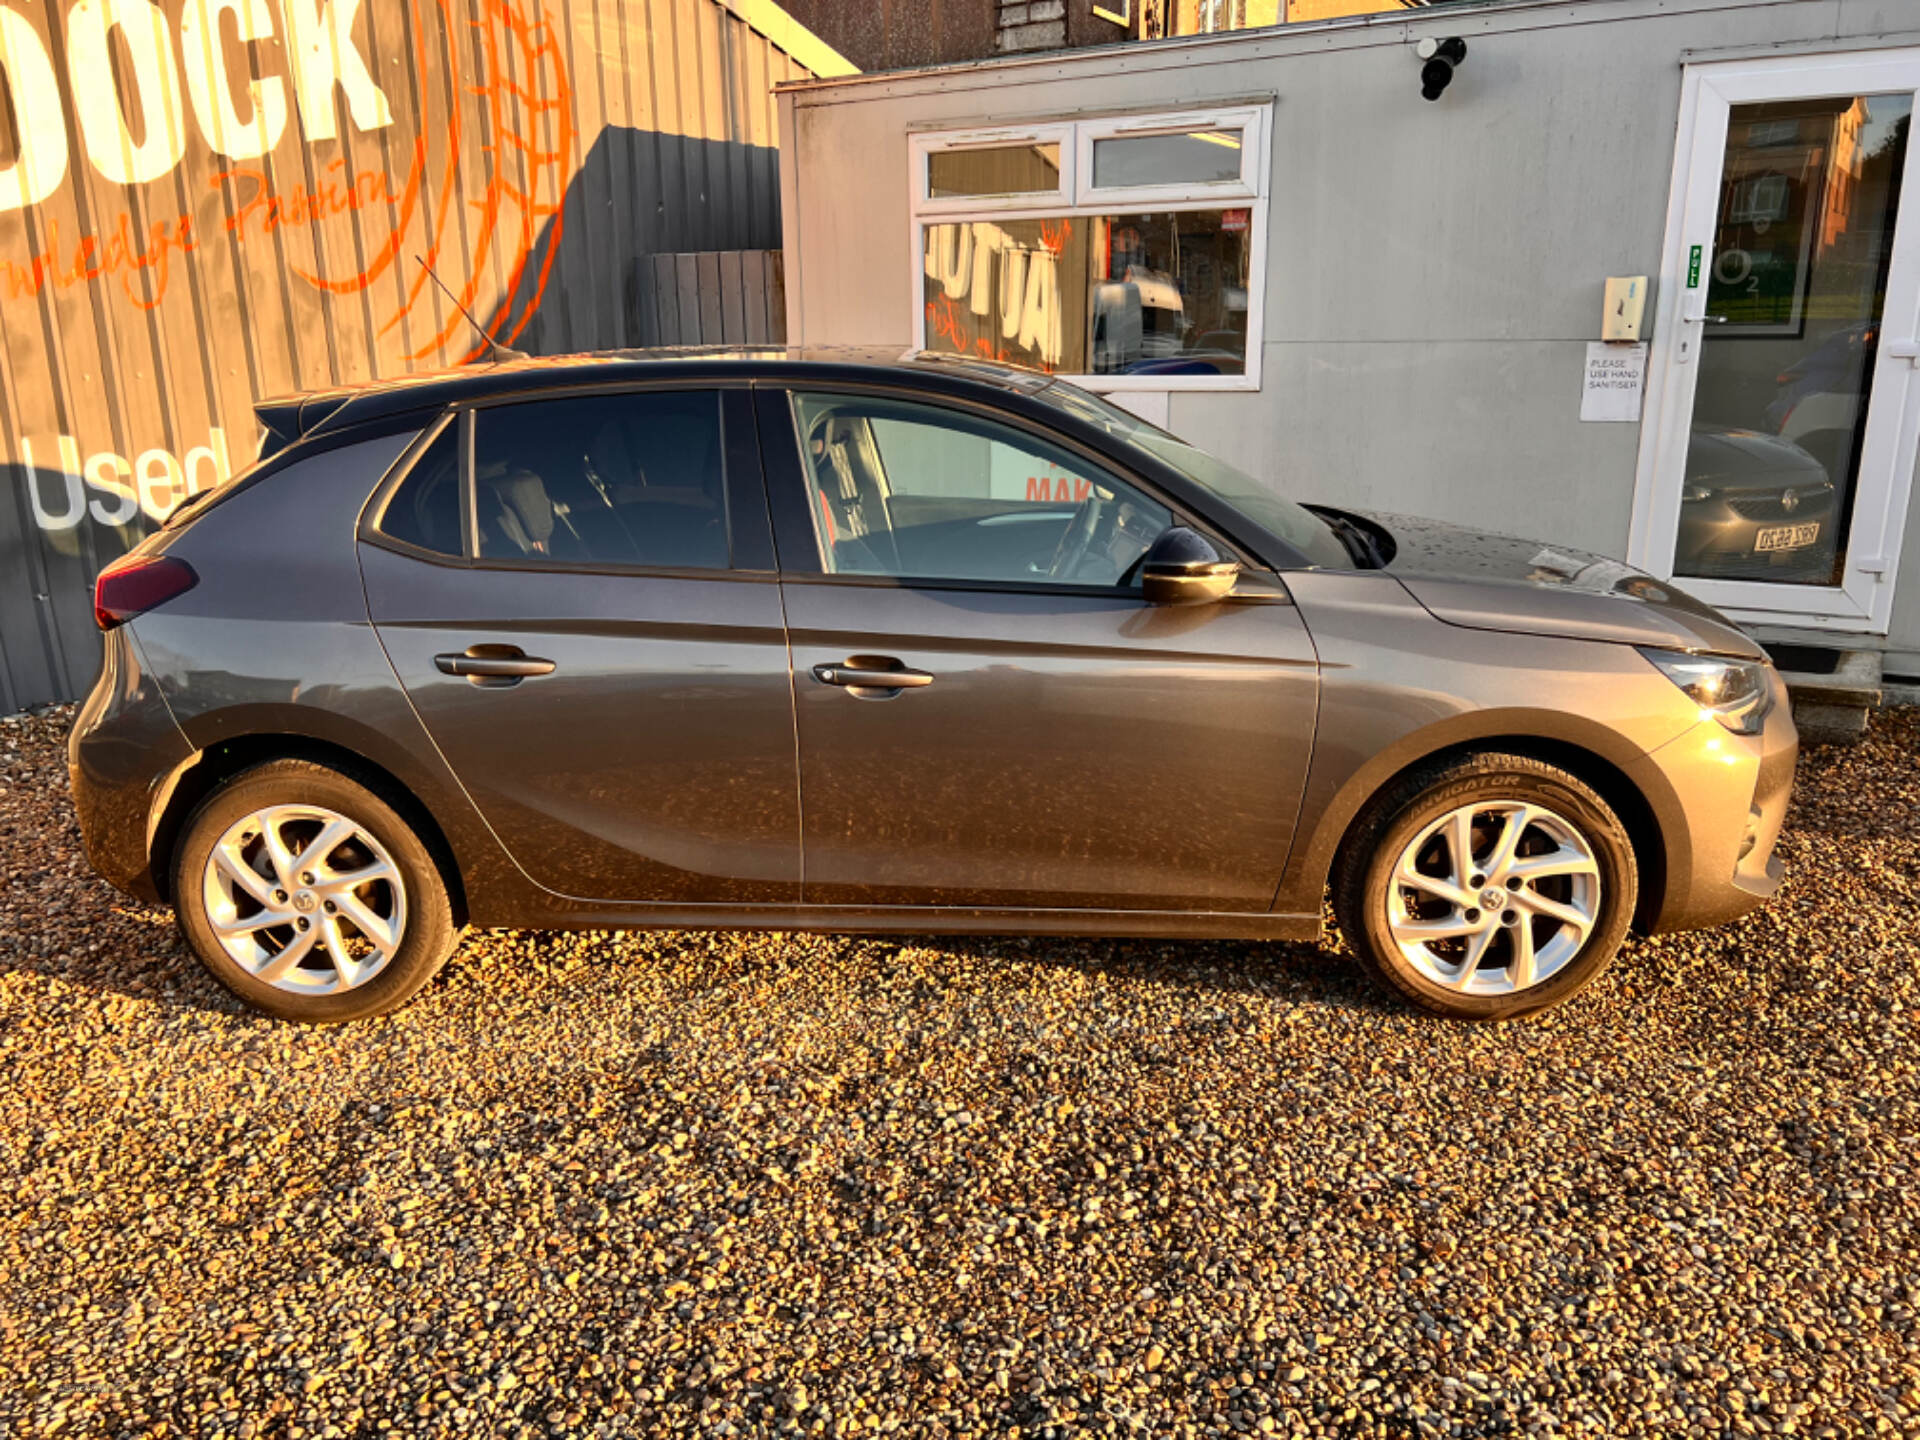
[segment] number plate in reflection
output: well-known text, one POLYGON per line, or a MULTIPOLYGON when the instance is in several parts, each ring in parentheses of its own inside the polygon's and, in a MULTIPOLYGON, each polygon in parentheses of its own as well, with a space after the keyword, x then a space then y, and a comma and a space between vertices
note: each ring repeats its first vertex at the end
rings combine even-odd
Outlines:
POLYGON ((1810 522, 1802 524, 1761 529, 1755 535, 1754 548, 1756 552, 1767 552, 1793 549, 1814 543, 1817 539, 1820 527, 1819 522, 1810 522))

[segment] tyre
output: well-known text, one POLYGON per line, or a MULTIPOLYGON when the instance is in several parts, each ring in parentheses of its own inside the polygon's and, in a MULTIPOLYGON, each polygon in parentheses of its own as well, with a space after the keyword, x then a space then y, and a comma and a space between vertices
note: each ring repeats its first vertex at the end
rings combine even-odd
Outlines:
POLYGON ((1562 1003, 1593 981, 1617 952, 1636 908, 1638 873, 1631 842, 1618 817, 1597 792, 1567 770, 1520 754, 1478 753, 1449 759, 1408 775, 1364 811, 1343 849, 1333 885, 1336 919, 1350 947, 1385 984, 1430 1011, 1458 1019, 1488 1020, 1521 1017, 1562 1003))
POLYGON ((222 782, 202 800, 184 827, 174 855, 173 894, 180 931, 198 958, 222 985, 250 1005, 281 1019, 336 1024, 389 1011, 408 1001, 440 969, 458 940, 446 885, 436 863, 410 825, 379 795, 342 772, 310 761, 287 759, 261 764, 222 782))

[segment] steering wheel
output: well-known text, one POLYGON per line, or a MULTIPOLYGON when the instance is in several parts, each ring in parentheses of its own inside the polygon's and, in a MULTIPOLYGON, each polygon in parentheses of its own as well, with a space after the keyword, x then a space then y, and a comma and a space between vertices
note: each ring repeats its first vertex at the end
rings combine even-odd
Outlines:
POLYGON ((1090 488, 1086 499, 1081 503, 1062 534, 1048 568, 1048 578, 1060 581, 1072 581, 1088 554, 1099 530, 1105 503, 1097 488, 1090 488))

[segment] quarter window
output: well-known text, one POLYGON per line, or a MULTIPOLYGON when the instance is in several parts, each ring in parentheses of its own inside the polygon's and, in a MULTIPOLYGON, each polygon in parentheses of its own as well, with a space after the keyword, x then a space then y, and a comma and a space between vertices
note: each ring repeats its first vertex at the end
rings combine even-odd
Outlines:
POLYGON ((728 566, 729 554, 718 393, 711 391, 658 391, 564 398, 483 408, 475 413, 473 480, 475 524, 482 559, 644 567, 719 569, 728 566))
POLYGON ((460 501, 459 426, 457 418, 443 427, 438 436, 422 453, 390 497, 380 517, 379 531, 389 538, 415 548, 452 557, 464 555, 460 501))
POLYGON ((814 526, 826 572, 934 580, 1110 586, 1134 584, 1139 560, 1172 519, 1171 511, 1132 486, 1029 433, 964 413, 910 402, 819 394, 796 395, 794 409, 806 467, 814 526))

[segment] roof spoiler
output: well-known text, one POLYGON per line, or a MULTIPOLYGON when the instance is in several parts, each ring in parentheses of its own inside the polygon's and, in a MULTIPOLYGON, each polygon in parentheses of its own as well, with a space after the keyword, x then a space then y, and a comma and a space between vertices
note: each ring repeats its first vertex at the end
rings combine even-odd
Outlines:
POLYGON ((256 459, 267 460, 316 428, 346 403, 352 392, 345 389, 274 398, 256 403, 254 412, 263 431, 256 459))

